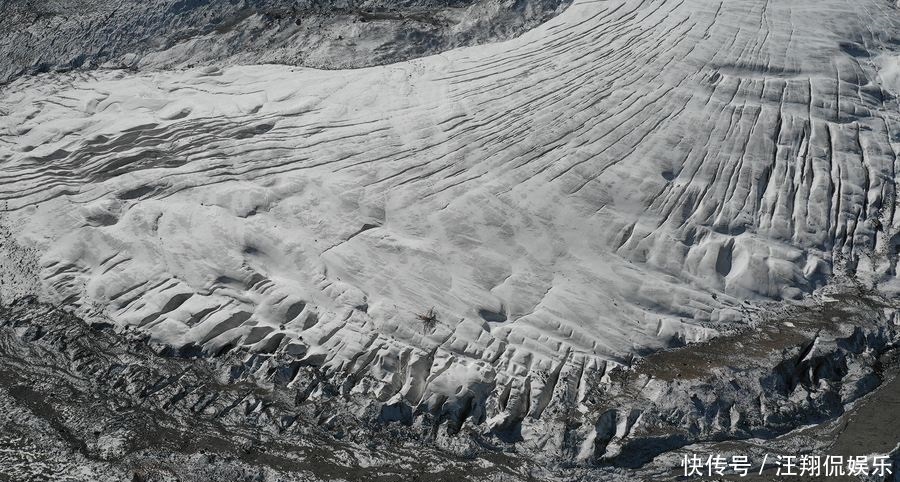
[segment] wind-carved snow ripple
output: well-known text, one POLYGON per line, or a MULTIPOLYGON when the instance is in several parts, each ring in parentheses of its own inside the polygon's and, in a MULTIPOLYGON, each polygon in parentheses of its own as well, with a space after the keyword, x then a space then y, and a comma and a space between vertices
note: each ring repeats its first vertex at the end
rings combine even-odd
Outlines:
POLYGON ((546 430, 547 423, 573 430, 567 408, 586 402, 588 388, 603 384, 609 369, 655 349, 705 338, 741 325, 744 302, 798 298, 843 272, 892 278, 895 261, 874 261, 896 249, 897 100, 881 87, 873 58, 896 46, 897 11, 885 1, 609 1, 578 2, 560 16, 515 40, 377 68, 327 72, 268 66, 146 74, 102 73, 23 79, 7 89, 3 102, 0 199, 19 243, 39 249, 43 298, 75 307, 79 313, 148 331, 156 343, 214 354, 240 346, 261 354, 283 353, 328 373, 348 396, 361 395, 390 407, 418 407, 459 424, 466 422, 559 448, 563 430, 546 430), (419 317, 434 306, 435 320, 419 317))

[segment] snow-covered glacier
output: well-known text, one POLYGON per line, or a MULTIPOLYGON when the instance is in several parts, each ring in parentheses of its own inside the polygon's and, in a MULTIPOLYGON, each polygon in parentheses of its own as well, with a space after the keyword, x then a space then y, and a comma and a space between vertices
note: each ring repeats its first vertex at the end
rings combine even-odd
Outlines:
MULTIPOLYGON (((247 356, 273 367, 292 366, 287 386, 310 398, 366 409, 388 423, 413 423, 424 413, 455 431, 465 428, 578 462, 601 459, 611 439, 622 438, 642 423, 638 413, 619 412, 612 423, 594 396, 648 354, 689 344, 706 343, 766 324, 761 313, 810 302, 834 286, 857 286, 890 299, 897 290, 897 177, 900 11, 887 0, 576 0, 564 12, 516 38, 358 70, 321 70, 289 65, 206 65, 189 68, 77 71, 22 77, 3 87, 0 99, 0 203, 3 232, 0 294, 5 303, 26 296, 69 310, 82 319, 145 337, 164 356, 247 356), (311 370, 331 383, 308 386, 311 370)), ((897 341, 894 316, 876 326, 883 346, 897 341)))

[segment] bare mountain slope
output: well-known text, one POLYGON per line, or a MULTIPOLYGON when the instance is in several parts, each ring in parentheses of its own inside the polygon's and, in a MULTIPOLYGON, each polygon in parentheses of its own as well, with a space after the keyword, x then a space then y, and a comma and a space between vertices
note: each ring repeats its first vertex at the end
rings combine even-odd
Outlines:
POLYGON ((0 2, 0 74, 0 84, 23 74, 104 67, 138 69, 206 64, 258 63, 269 62, 330 68, 349 68, 391 62, 438 52, 453 47, 512 37, 550 18, 569 4, 556 0, 512 0, 501 2, 478 0, 408 0, 399 2, 378 0, 140 0, 4 0, 0 2))

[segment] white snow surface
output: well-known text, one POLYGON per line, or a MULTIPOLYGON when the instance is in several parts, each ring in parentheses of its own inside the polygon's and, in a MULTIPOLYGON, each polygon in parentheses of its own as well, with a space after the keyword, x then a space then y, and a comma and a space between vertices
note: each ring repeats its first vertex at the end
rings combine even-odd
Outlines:
POLYGON ((894 249, 897 106, 879 82, 896 78, 896 56, 889 51, 899 12, 883 0, 607 0, 581 0, 553 20, 513 40, 385 66, 345 71, 325 71, 269 65, 137 73, 106 71, 22 78, 4 89, 0 106, 0 209, 11 238, 5 245, 3 299, 32 292, 45 301, 67 304, 83 316, 145 330, 155 342, 180 347, 195 344, 212 353, 228 345, 293 354, 349 381, 345 388, 374 398, 435 406, 483 395, 494 401, 491 422, 540 415, 565 386, 640 354, 679 342, 702 340, 741 322, 743 302, 799 298, 842 269, 890 276, 894 268, 869 261, 872 253, 894 249), (416 318, 433 306, 438 319, 432 325, 416 318))

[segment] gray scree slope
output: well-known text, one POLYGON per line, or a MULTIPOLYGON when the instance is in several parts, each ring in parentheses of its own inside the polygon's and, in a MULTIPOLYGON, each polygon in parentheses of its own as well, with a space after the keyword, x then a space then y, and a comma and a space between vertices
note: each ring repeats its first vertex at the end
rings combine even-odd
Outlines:
POLYGON ((86 0, 68 1, 46 0, 3 0, 0 7, 0 84, 23 74, 104 67, 144 68, 237 63, 280 63, 328 68, 353 67, 386 63, 429 54, 455 47, 511 37, 550 18, 569 3, 556 0, 513 0, 502 2, 479 0, 413 0, 400 2, 379 0, 86 0))

